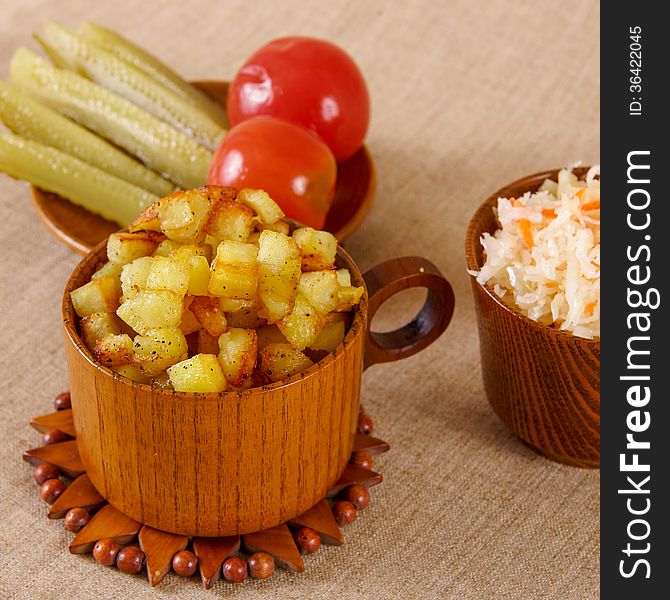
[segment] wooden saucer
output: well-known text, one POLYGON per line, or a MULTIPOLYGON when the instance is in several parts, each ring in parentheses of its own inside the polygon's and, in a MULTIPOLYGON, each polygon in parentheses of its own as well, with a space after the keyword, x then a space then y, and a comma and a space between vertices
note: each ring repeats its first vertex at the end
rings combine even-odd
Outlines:
MULTIPOLYGON (((364 145, 355 155, 346 161, 339 163, 335 194, 324 228, 334 234, 341 242, 358 228, 369 212, 374 199, 376 184, 374 164, 367 149, 364 145)), ((38 214, 48 229, 60 240, 79 253, 85 254, 112 233, 119 230, 118 224, 107 220, 55 194, 31 186, 33 202, 38 214)), ((218 102, 225 105, 229 82, 223 81, 197 81, 193 83, 218 102)))
MULTIPOLYGON (((248 557, 260 552, 271 556, 275 566, 294 573, 301 573, 306 569, 298 538, 307 529, 310 536, 318 540, 317 550, 320 544, 338 546, 345 542, 341 526, 352 521, 343 519, 339 511, 350 497, 347 492, 354 486, 369 488, 382 482, 381 474, 370 469, 373 457, 390 449, 387 443, 370 435, 372 424, 370 417, 361 410, 359 421, 359 431, 356 436, 350 461, 340 479, 322 500, 304 513, 286 522, 266 530, 227 537, 189 537, 158 530, 133 520, 108 503, 93 485, 83 467, 76 446, 76 438, 26 451, 22 459, 35 466, 46 464, 58 468, 59 476, 72 480, 49 508, 47 515, 49 519, 68 519, 67 514, 74 509, 84 509, 90 517, 86 525, 77 532, 68 547, 71 554, 90 554, 100 539, 109 544, 111 540, 138 553, 140 547, 144 557, 137 565, 138 570, 141 564, 152 586, 157 586, 172 569, 183 577, 199 572, 204 587, 208 589, 225 576, 223 572, 226 561, 234 557, 238 564, 247 564, 248 557), (197 568, 187 574, 178 572, 178 566, 173 567, 173 558, 184 550, 197 564, 197 568)), ((72 408, 33 418, 31 425, 40 432, 59 430, 69 438, 74 434, 72 408)), ((358 510, 363 510, 367 505, 367 501, 358 510)), ((121 571, 123 566, 116 562, 121 571)))

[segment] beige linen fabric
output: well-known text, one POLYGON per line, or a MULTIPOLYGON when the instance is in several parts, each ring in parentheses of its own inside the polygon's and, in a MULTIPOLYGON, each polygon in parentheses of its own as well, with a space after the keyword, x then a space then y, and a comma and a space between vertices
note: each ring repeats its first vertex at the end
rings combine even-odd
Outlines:
MULTIPOLYGON (((329 38, 351 51, 365 74, 373 99, 373 119, 367 141, 376 162, 379 181, 376 203, 368 219, 347 244, 363 270, 391 257, 416 254, 432 259, 453 284, 458 302, 453 321, 446 334, 425 352, 395 365, 376 366, 365 375, 361 401, 375 419, 378 434, 391 442, 392 451, 376 462, 386 481, 372 492, 372 504, 346 532, 346 544, 340 548, 327 547, 306 560, 307 572, 296 576, 281 572, 266 583, 249 581, 237 589, 223 582, 207 593, 196 581, 169 575, 155 591, 144 579, 99 566, 92 558, 68 555, 69 537, 61 522, 49 521, 21 452, 39 442, 27 423, 32 416, 50 411, 53 396, 66 388, 59 308, 63 285, 79 257, 51 237, 34 214, 26 184, 0 176, 2 360, 0 515, 0 598, 266 598, 578 599, 598 597, 599 472, 564 467, 539 457, 510 435, 490 409, 482 389, 476 328, 462 246, 466 224, 478 204, 501 185, 526 174, 583 159, 587 164, 599 160, 599 18, 597 1, 469 0, 422 2, 284 0, 279 2, 181 0, 173 2, 4 0, 0 3, 0 72, 5 78, 10 54, 19 45, 35 46, 30 36, 48 16, 71 26, 86 18, 104 23, 138 41, 188 78, 230 78, 246 56, 272 37, 297 33, 329 38)), ((386 310, 377 327, 399 325, 409 309, 398 301, 386 310)), ((418 297, 410 294, 404 301, 414 307, 418 297)))

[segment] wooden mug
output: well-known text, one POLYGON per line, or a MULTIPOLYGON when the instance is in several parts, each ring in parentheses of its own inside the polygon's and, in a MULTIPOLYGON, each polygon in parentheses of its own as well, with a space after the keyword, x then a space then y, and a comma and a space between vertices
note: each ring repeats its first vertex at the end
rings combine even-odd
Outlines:
MULTIPOLYGON (((581 467, 598 467, 600 463, 600 340, 583 338, 541 324, 512 309, 492 291, 471 278, 479 330, 481 361, 485 391, 492 408, 505 424, 523 441, 544 456, 557 461, 581 467)), ((468 269, 479 271, 484 261, 480 237, 486 232, 493 234, 499 227, 493 211, 499 197, 519 197, 528 191, 535 192, 546 178, 556 181, 559 169, 535 174, 516 181, 493 194, 482 204, 473 217, 467 230, 465 244, 468 269)), ((584 176, 587 168, 574 169, 575 175, 584 176)))
POLYGON ((339 479, 349 459, 357 425, 361 376, 365 367, 410 356, 426 347, 445 330, 453 314, 454 298, 451 286, 432 263, 419 257, 397 258, 374 267, 364 277, 344 249, 338 248, 338 266, 350 269, 354 286, 366 284, 368 291, 353 312, 351 326, 340 347, 305 372, 280 382, 252 389, 212 394, 181 393, 132 382, 96 362, 80 338, 78 318, 70 300, 70 292, 88 281, 93 272, 106 260, 106 246, 103 242, 81 261, 67 284, 62 302, 69 379, 78 448, 87 473, 98 491, 115 507, 137 521, 173 533, 202 536, 224 536, 262 530, 291 519, 316 504, 339 479), (408 287, 428 287, 428 296, 424 307, 410 324, 394 332, 379 334, 368 329, 376 309, 393 294, 408 287))

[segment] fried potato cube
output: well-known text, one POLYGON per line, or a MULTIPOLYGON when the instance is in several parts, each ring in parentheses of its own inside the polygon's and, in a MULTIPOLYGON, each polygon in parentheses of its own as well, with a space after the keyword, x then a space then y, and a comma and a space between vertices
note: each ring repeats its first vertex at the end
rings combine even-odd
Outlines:
POLYGON ((211 260, 212 254, 212 248, 209 244, 204 243, 200 244, 179 244, 169 253, 168 258, 176 260, 187 260, 194 256, 200 256, 205 257, 208 262, 211 260))
POLYGON ((256 305, 255 301, 251 300, 236 299, 230 298, 219 298, 219 304, 222 311, 228 313, 233 313, 244 310, 248 310, 254 308, 256 305))
POLYGON ((221 311, 218 298, 207 296, 195 296, 192 301, 189 308, 205 330, 213 336, 218 337, 226 331, 227 325, 225 314, 221 311))
POLYGON ((345 286, 347 287, 340 287, 338 293, 338 303, 335 311, 342 312, 349 311, 356 305, 359 303, 364 293, 364 287, 345 286))
POLYGON ((238 193, 237 197, 237 201, 251 208, 258 216, 261 222, 268 224, 274 223, 285 216, 278 204, 263 190, 245 188, 238 193))
POLYGON ((97 278, 72 291, 70 295, 73 306, 78 316, 83 317, 99 312, 113 312, 118 308, 121 292, 118 282, 115 278, 108 276, 97 278))
POLYGON ((344 339, 346 331, 346 315, 342 313, 331 313, 326 318, 326 324, 314 340, 308 347, 313 350, 323 350, 329 352, 334 351, 344 339))
POLYGON ((259 316, 257 307, 254 305, 249 308, 244 308, 234 312, 226 313, 226 317, 229 327, 243 328, 248 329, 255 329, 263 326, 267 324, 267 320, 259 316))
POLYGON ((259 266, 257 262, 258 248, 251 244, 226 240, 218 245, 216 255, 211 266, 211 272, 209 286, 209 293, 215 296, 250 300, 256 298, 259 276, 259 266))
POLYGON ((153 256, 162 256, 168 258, 173 251, 183 246, 184 245, 170 239, 166 239, 161 242, 153 253, 153 256))
POLYGON ((94 273, 91 277, 92 280, 107 276, 111 277, 120 281, 120 277, 123 266, 119 264, 111 262, 106 262, 101 268, 94 273))
POLYGON ((264 377, 273 382, 280 381, 310 368, 314 363, 304 354, 289 344, 276 343, 266 346, 260 353, 260 372, 264 377))
POLYGON ((160 224, 160 220, 157 207, 159 201, 156 201, 149 206, 137 216, 133 222, 128 227, 128 231, 132 233, 140 231, 154 231, 159 232, 161 231, 160 224))
POLYGON ((213 202, 209 197, 205 188, 200 188, 191 190, 180 190, 156 202, 156 209, 159 217, 161 229, 169 239, 186 244, 201 244, 205 238, 204 228, 209 216, 209 212, 213 202))
POLYGON ((257 344, 259 352, 269 345, 280 343, 286 344, 287 340, 276 325, 266 325, 255 330, 257 335, 257 344))
POLYGON ((300 250, 303 271, 316 271, 334 268, 337 249, 337 240, 331 233, 324 231, 319 231, 309 227, 303 227, 295 230, 292 235, 300 250))
POLYGON ((105 312, 96 312, 85 317, 81 320, 80 325, 81 336, 86 346, 93 352, 97 341, 109 335, 114 335, 122 333, 122 322, 116 314, 105 312))
POLYGON ((212 335, 204 329, 200 329, 197 333, 197 337, 194 354, 218 354, 219 350, 218 337, 212 335))
POLYGON ((255 330, 251 329, 232 328, 218 338, 219 358, 225 377, 230 385, 238 387, 242 385, 245 380, 252 376, 256 364, 257 354, 257 335, 255 330))
POLYGON ((130 233, 122 232, 112 233, 109 237, 107 243, 107 256, 109 261, 117 264, 124 265, 132 262, 138 258, 151 255, 155 251, 159 244, 164 238, 162 234, 151 231, 146 231, 142 232, 130 233))
POLYGON ((93 352, 94 357, 102 364, 109 367, 130 364, 133 360, 133 341, 128 334, 110 334, 97 341, 94 347, 93 352))
POLYGON ((344 268, 340 269, 337 269, 335 272, 337 279, 339 287, 346 287, 351 286, 351 275, 348 269, 344 268))
POLYGON ((189 258, 189 265, 188 294, 194 296, 204 296, 208 294, 210 277, 210 265, 205 256, 196 255, 189 258))
POLYGON ((227 387, 227 382, 217 357, 212 354, 198 354, 191 358, 180 362, 170 367, 168 372, 172 385, 176 391, 208 393, 223 392, 227 387))
POLYGON ((267 230, 278 232, 288 236, 290 232, 290 227, 288 222, 283 220, 279 220, 272 223, 266 223, 260 222, 256 224, 256 229, 260 232, 267 230))
POLYGON ((164 327, 175 327, 180 323, 183 310, 183 298, 173 292, 165 290, 141 290, 136 296, 123 302, 116 311, 118 316, 134 330, 143 335, 149 330, 164 327))
POLYGON ((262 306, 260 316, 265 317, 272 324, 287 315, 292 310, 301 273, 300 262, 300 252, 294 240, 280 233, 266 230, 261 233, 259 240, 258 258, 259 272, 259 295, 262 306))
POLYGON ((145 285, 146 289, 157 290, 168 290, 172 291, 178 295, 183 296, 187 293, 189 285, 189 271, 190 263, 186 261, 175 260, 168 258, 159 256, 151 258, 151 264, 145 285))
POLYGON ((200 330, 202 326, 193 313, 189 308, 184 308, 179 326, 185 336, 187 336, 192 333, 200 330))
POLYGON ((124 301, 132 298, 138 294, 141 290, 145 289, 153 261, 153 257, 142 257, 129 264, 123 266, 120 277, 121 285, 121 289, 124 301))
POLYGON ((253 229, 254 223, 254 211, 247 206, 238 202, 233 199, 225 198, 215 202, 209 214, 208 220, 205 226, 205 232, 218 242, 225 240, 229 240, 241 242, 246 242, 253 229))
POLYGON ((149 384, 151 381, 149 377, 142 372, 140 368, 131 364, 126 365, 112 366, 111 369, 120 375, 138 383, 149 384))
POLYGON ((300 278, 298 288, 298 293, 304 297, 316 310, 325 315, 335 310, 338 304, 338 297, 339 287, 335 271, 331 270, 322 270, 303 273, 300 278))
POLYGON ((188 357, 188 348, 185 336, 178 327, 161 327, 147 330, 145 335, 136 335, 133 344, 133 363, 139 367, 145 375, 152 377, 156 376, 164 371, 169 367, 188 357))
POLYGON ((292 312, 277 323, 279 329, 289 343, 299 350, 303 350, 312 344, 326 323, 326 318, 321 314, 299 293, 296 298, 292 312))

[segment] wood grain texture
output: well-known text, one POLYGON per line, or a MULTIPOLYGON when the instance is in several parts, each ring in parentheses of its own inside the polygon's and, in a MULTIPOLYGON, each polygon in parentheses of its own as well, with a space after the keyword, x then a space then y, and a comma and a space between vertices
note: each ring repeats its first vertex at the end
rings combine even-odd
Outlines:
MULTIPOLYGON (((600 467, 600 340, 582 338, 540 324, 515 311, 471 277, 478 323, 483 379, 488 400, 498 416, 523 441, 548 458, 581 467, 600 467)), ((483 252, 479 239, 484 232, 492 233, 499 228, 492 210, 499 197, 517 197, 527 191, 535 191, 546 178, 556 179, 558 170, 535 174, 512 183, 489 197, 476 212, 467 230, 465 245, 468 269, 479 270, 483 263, 483 252)), ((582 176, 587 169, 577 169, 575 173, 582 176)))
POLYGON ((226 558, 235 554, 239 551, 241 541, 240 536, 230 536, 211 538, 200 537, 192 539, 193 550, 198 559, 201 577, 203 584, 206 589, 210 589, 220 578, 222 565, 226 558))
MULTIPOLYGON (((64 294, 63 312, 70 388, 80 453, 91 481, 111 504, 138 521, 164 531, 195 536, 224 536, 266 529, 302 513, 319 501, 340 477, 349 459, 356 429, 366 324, 367 301, 365 297, 353 314, 352 324, 343 345, 308 371, 279 383, 249 390, 219 394, 185 394, 134 383, 95 363, 77 333, 78 321, 69 298, 69 291, 86 282, 105 254, 104 242, 77 267, 64 294)), ((356 286, 364 284, 359 271, 348 255, 340 249, 338 263, 349 268, 356 286)))
POLYGON ((104 538, 113 538, 121 544, 130 543, 140 531, 141 524, 127 516, 108 504, 103 507, 93 516, 89 522, 75 537, 70 544, 69 549, 72 554, 83 554, 92 552, 94 546, 97 541, 104 538))
POLYGON ((45 432, 49 429, 53 428, 57 429, 70 436, 74 437, 76 434, 74 427, 72 412, 72 409, 66 409, 60 411, 36 417, 31 420, 31 426, 41 433, 45 432))
POLYGON ((322 500, 304 513, 296 517, 289 522, 290 525, 298 527, 308 527, 318 532, 323 543, 331 545, 342 545, 344 541, 342 532, 326 500, 322 500))
POLYGON ((45 463, 51 464, 55 466, 64 474, 69 477, 74 479, 86 471, 86 469, 81 459, 76 440, 70 440, 63 442, 29 450, 24 453, 23 458, 28 462, 34 465, 45 463))
POLYGON ((343 490, 347 487, 358 484, 367 488, 379 484, 384 480, 380 473, 367 469, 355 464, 349 463, 346 467, 342 475, 331 489, 327 492, 327 497, 333 497, 343 490))
MULTIPOLYGON (((370 211, 375 196, 376 186, 376 178, 373 159, 364 145, 359 151, 346 161, 339 163, 334 199, 329 211, 324 229, 332 232, 341 242, 357 229, 370 211)), ((55 194, 31 186, 33 204, 39 217, 53 235, 80 254, 85 254, 114 232, 119 231, 119 225, 70 202, 55 194)), ((228 87, 228 81, 201 81, 193 83, 217 101, 225 105, 228 87)))
POLYGON ((304 564, 300 552, 297 547, 290 531, 285 524, 280 524, 272 528, 262 531, 247 534, 242 536, 243 544, 246 549, 251 553, 256 552, 266 552, 272 556, 278 566, 287 570, 294 572, 304 572, 304 564))
POLYGON ((91 512, 106 503, 105 499, 98 492, 91 482, 87 474, 82 474, 71 483, 67 488, 49 508, 48 515, 49 519, 58 519, 63 518, 70 509, 76 507, 85 509, 91 512))
POLYGON ((173 557, 178 552, 185 549, 189 540, 187 536, 174 534, 158 530, 145 525, 139 531, 139 539, 140 547, 145 554, 146 560, 146 567, 149 580, 153 587, 157 586, 170 571, 173 557))

